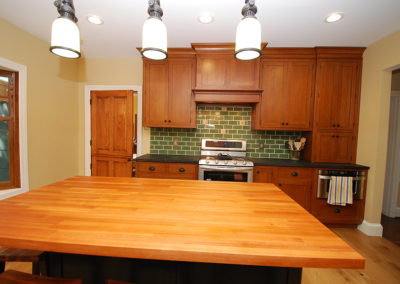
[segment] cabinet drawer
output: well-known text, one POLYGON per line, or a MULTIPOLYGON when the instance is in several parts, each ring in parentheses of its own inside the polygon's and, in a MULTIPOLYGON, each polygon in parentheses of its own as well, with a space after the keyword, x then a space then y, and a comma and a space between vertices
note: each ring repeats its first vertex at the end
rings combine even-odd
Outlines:
POLYGON ((188 179, 198 179, 198 166, 197 164, 179 163, 170 163, 169 162, 168 167, 169 178, 188 179))
POLYGON ((311 169, 306 168, 282 167, 277 168, 276 182, 279 184, 284 184, 305 185, 309 185, 311 184, 312 176, 312 169, 311 169))
POLYGON ((331 205, 327 204, 325 200, 324 201, 320 200, 318 209, 313 213, 319 220, 325 223, 330 223, 353 224, 359 224, 363 221, 360 218, 360 203, 356 201, 352 204, 348 204, 345 206, 339 206, 331 205))
POLYGON ((169 175, 168 174, 167 169, 167 164, 165 163, 149 162, 136 162, 136 177, 151 178, 164 178, 169 175))

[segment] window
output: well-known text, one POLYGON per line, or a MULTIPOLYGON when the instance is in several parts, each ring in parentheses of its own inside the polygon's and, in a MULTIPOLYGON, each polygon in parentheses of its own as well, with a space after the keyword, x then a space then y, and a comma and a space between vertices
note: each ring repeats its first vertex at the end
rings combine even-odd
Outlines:
POLYGON ((18 113, 18 73, 4 70, 0 70, 0 189, 7 189, 20 187, 20 176, 19 153, 19 145, 18 128, 19 124, 18 113))

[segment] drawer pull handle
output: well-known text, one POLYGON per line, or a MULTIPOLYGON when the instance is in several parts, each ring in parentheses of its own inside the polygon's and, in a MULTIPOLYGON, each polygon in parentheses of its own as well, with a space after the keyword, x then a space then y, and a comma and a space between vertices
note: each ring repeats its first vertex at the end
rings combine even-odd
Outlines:
POLYGON ((258 170, 255 172, 258 174, 261 172, 258 170))
POLYGON ((294 171, 294 172, 291 173, 292 176, 298 176, 298 173, 294 171))
POLYGON ((168 120, 164 120, 165 124, 167 121, 168 120))
POLYGON ((152 166, 150 167, 149 168, 150 171, 154 171, 155 169, 156 168, 152 166))
POLYGON ((281 124, 284 125, 286 123, 282 122, 281 124))
POLYGON ((340 124, 337 124, 337 127, 340 127, 340 124))
POLYGON ((282 186, 281 182, 280 184, 279 182, 278 186, 282 186))
POLYGON ((337 209, 334 210, 335 213, 341 213, 341 210, 337 208, 337 209))
POLYGON ((185 172, 185 168, 179 168, 179 172, 185 172))

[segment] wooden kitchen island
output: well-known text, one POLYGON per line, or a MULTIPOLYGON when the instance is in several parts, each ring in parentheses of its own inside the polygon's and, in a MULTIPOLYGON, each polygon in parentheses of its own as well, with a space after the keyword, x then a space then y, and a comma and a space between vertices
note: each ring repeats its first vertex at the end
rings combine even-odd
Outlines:
POLYGON ((143 283, 301 283, 301 267, 336 268, 364 268, 365 259, 273 184, 133 178, 73 177, 0 202, 0 246, 48 251, 49 275, 85 279, 85 283, 99 283, 108 278, 143 283))

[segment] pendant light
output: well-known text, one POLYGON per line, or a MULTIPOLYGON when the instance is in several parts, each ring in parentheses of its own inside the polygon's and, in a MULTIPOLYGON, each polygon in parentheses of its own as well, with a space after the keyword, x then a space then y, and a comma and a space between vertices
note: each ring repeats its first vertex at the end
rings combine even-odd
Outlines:
POLYGON ((79 58, 81 54, 80 53, 80 34, 79 29, 76 23, 78 20, 75 15, 75 11, 73 3, 73 0, 57 0, 53 3, 57 8, 58 12, 60 16, 53 21, 52 27, 51 40, 51 44, 50 51, 55 54, 63 57, 70 58, 79 58))
POLYGON ((244 17, 238 25, 236 31, 236 35, 235 58, 242 60, 249 60, 257 58, 261 55, 261 26, 255 15, 257 12, 257 8, 255 5, 255 0, 246 0, 245 5, 242 10, 242 14, 244 17))
POLYGON ((165 25, 160 18, 163 16, 163 12, 160 6, 160 0, 149 0, 148 3, 149 4, 148 13, 150 17, 146 20, 143 26, 142 37, 142 48, 141 53, 144 57, 155 60, 162 60, 168 58, 167 49, 167 30, 165 25))

